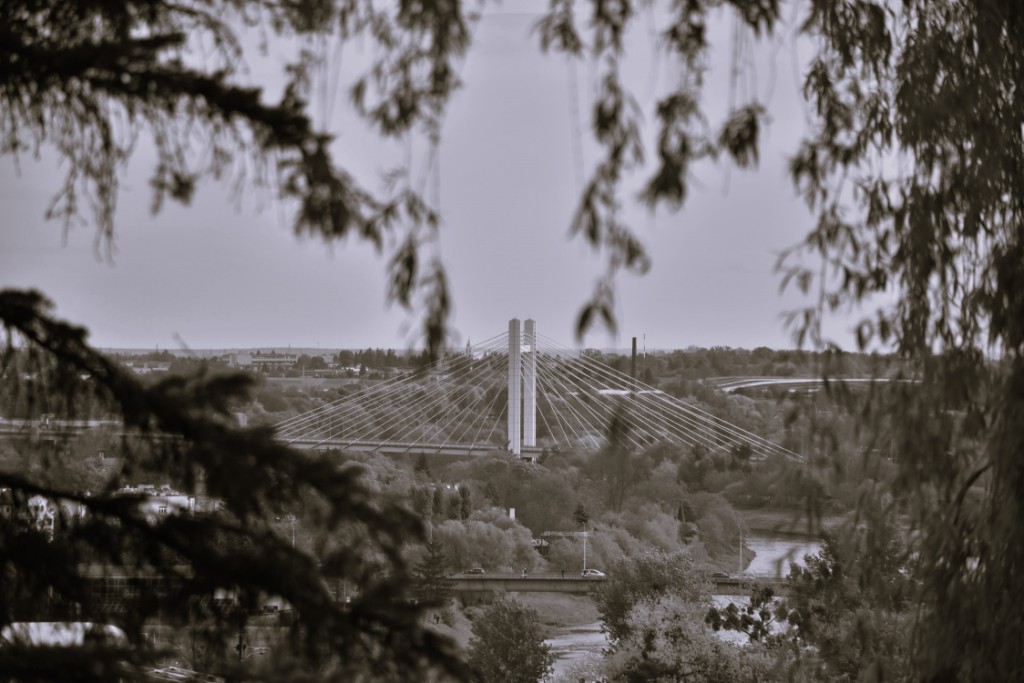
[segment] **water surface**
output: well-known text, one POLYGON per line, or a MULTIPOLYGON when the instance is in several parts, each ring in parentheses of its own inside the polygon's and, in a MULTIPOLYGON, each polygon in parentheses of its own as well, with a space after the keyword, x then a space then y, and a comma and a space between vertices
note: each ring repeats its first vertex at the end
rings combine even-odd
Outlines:
POLYGON ((795 562, 799 565, 804 566, 804 556, 817 554, 821 547, 821 540, 811 536, 794 534, 775 534, 768 532, 754 532, 744 538, 745 545, 756 552, 756 556, 744 570, 742 574, 753 576, 771 576, 784 577, 790 575, 790 562, 795 562))
POLYGON ((556 659, 550 679, 554 680, 566 671, 573 662, 591 653, 600 653, 608 644, 607 635, 601 631, 602 621, 597 621, 592 623, 562 628, 557 630, 555 635, 545 641, 551 647, 556 659))

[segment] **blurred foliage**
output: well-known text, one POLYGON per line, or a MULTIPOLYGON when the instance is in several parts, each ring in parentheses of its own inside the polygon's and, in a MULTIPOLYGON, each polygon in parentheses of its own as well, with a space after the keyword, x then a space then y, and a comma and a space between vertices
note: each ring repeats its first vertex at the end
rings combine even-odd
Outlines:
MULTIPOLYGON (((830 313, 858 304, 871 311, 857 328, 861 349, 894 349, 905 364, 890 391, 874 391, 861 403, 863 430, 874 443, 866 449, 890 447, 899 457, 889 493, 906 522, 916 584, 914 630, 909 649, 912 677, 928 680, 1016 680, 1024 677, 1017 605, 1024 597, 1018 570, 1022 564, 1024 448, 1024 216, 1024 101, 1017 94, 1024 64, 1024 13, 1019 3, 946 2, 811 2, 804 29, 820 40, 803 86, 817 122, 791 162, 792 177, 819 220, 814 230, 780 262, 788 282, 816 294, 818 305, 793 316, 799 338, 826 345, 822 326, 830 313)), ((827 455, 843 446, 822 424, 822 472, 828 472, 827 455)), ((868 545, 861 565, 885 567, 885 549, 868 545)))
POLYGON ((631 636, 631 629, 628 622, 631 611, 639 604, 652 602, 665 595, 671 595, 686 603, 702 603, 710 598, 709 586, 699 574, 693 560, 687 554, 654 552, 641 554, 621 560, 609 569, 608 577, 596 591, 596 601, 603 618, 605 628, 614 644, 631 636))

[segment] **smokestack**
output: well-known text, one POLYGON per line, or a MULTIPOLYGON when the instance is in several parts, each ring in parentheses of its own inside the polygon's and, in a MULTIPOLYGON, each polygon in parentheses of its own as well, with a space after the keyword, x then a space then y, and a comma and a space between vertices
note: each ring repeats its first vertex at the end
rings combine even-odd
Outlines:
POLYGON ((631 368, 632 392, 635 393, 636 389, 636 379, 637 357, 637 339, 634 335, 632 338, 632 349, 631 368))

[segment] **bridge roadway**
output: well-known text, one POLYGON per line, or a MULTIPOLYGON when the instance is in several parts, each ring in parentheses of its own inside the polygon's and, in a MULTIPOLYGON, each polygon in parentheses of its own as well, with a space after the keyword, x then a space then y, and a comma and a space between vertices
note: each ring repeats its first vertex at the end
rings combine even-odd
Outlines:
POLYGON ((448 578, 455 592, 495 592, 499 591, 510 592, 550 592, 573 593, 588 593, 605 580, 601 577, 586 578, 579 576, 567 576, 563 579, 560 574, 536 574, 523 576, 514 574, 490 574, 478 575, 456 574, 448 578))
POLYGON ((725 393, 732 393, 738 390, 766 386, 784 386, 805 387, 817 389, 824 386, 828 382, 836 385, 851 384, 887 383, 893 381, 888 378, 855 378, 833 377, 826 380, 820 377, 718 377, 704 379, 705 383, 725 393))
MULTIPOLYGON (((501 449, 492 444, 442 444, 388 441, 354 441, 342 438, 320 438, 316 439, 296 439, 285 442, 294 448, 319 450, 342 449, 351 452, 375 452, 391 454, 474 456, 486 455, 501 449)), ((120 422, 100 420, 24 420, 0 418, 0 436, 54 440, 67 439, 88 430, 103 427, 120 427, 120 422)), ((521 450, 524 457, 538 457, 542 452, 541 448, 524 446, 521 450)))
MULTIPOLYGON (((451 444, 436 444, 412 442, 368 441, 354 441, 346 439, 329 439, 297 439, 286 441, 288 445, 299 448, 322 450, 337 449, 353 452, 373 452, 393 454, 477 456, 487 455, 502 449, 492 444, 473 444, 469 445, 451 444)), ((520 451, 524 457, 537 457, 543 452, 540 448, 523 446, 520 451)))
MULTIPOLYGON (((497 574, 469 575, 464 573, 451 575, 448 579, 454 592, 540 592, 589 593, 601 585, 607 578, 601 577, 562 576, 559 574, 529 574, 525 576, 514 574, 497 574)), ((715 595, 746 595, 756 586, 771 586, 777 591, 784 590, 788 584, 786 579, 772 576, 742 576, 738 577, 716 578, 709 577, 707 581, 715 583, 715 595)))

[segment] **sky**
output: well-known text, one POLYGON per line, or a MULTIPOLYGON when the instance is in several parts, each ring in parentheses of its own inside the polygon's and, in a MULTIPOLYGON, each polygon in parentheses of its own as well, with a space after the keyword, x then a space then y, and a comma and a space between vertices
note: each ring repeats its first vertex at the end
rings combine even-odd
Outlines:
MULTIPOLYGON (((103 348, 406 347, 417 344, 415 317, 386 301, 385 256, 356 241, 332 245, 293 236, 290 217, 268 192, 249 193, 236 202, 223 184, 205 180, 188 208, 170 203, 153 216, 148 181, 152 158, 143 145, 122 176, 112 260, 97 253, 93 226, 76 226, 69 231, 43 217, 62 175, 54 154, 44 149, 38 157, 0 158, 0 287, 37 287, 54 300, 58 316, 90 327, 92 343, 103 348)), ((574 66, 559 55, 541 55, 533 29, 542 4, 524 1, 487 6, 462 69, 463 88, 455 94, 444 122, 436 187, 443 218, 440 245, 454 297, 453 343, 477 342, 504 332, 511 317, 536 319, 539 333, 574 347, 574 321, 604 263, 599 256, 567 233, 585 173, 598 161, 598 150, 589 139, 590 102, 596 88, 596 67, 586 59, 574 66)), ((648 348, 794 346, 781 314, 806 303, 793 293, 780 294, 777 253, 801 240, 814 221, 791 184, 785 167, 808 123, 798 91, 805 49, 784 32, 753 50, 741 82, 767 102, 770 118, 757 171, 741 171, 724 162, 695 167, 686 204, 677 212, 631 206, 625 214, 654 259, 646 276, 620 275, 617 291, 618 336, 599 330, 586 335, 585 346, 627 347, 631 336, 642 337, 648 348)), ((381 141, 348 110, 344 84, 368 62, 367 47, 356 44, 342 52, 337 100, 328 119, 320 106, 315 120, 337 135, 338 160, 370 188, 379 189, 381 173, 408 160, 417 178, 426 156, 423 142, 381 141)), ((678 75, 656 49, 649 20, 642 18, 627 39, 624 78, 644 110, 646 140, 654 136, 653 102, 678 75)), ((705 88, 705 105, 712 121, 720 121, 729 101, 732 22, 723 13, 712 27, 711 66, 705 88)), ((268 56, 249 66, 251 83, 272 84, 288 47, 271 46, 268 56)), ((833 335, 842 342, 853 323, 841 318, 833 335)), ((645 175, 641 172, 629 181, 634 189, 645 175)))

